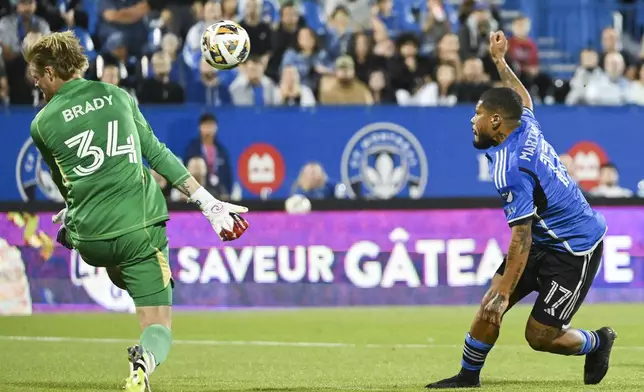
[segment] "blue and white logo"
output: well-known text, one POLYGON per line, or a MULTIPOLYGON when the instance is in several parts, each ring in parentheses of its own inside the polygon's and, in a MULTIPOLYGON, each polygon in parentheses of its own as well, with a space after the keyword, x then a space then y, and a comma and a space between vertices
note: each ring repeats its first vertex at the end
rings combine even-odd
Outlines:
POLYGON ((49 169, 42 159, 43 158, 30 137, 22 147, 18 155, 16 165, 16 179, 18 191, 24 201, 32 201, 44 197, 48 200, 59 202, 64 201, 51 176, 49 169))
POLYGON ((351 198, 360 197, 370 199, 390 199, 394 197, 408 197, 416 199, 423 196, 427 184, 428 172, 427 157, 419 141, 410 131, 399 125, 392 123, 381 122, 367 125, 354 134, 346 146, 342 155, 341 168, 342 181, 347 187, 347 193, 351 198))

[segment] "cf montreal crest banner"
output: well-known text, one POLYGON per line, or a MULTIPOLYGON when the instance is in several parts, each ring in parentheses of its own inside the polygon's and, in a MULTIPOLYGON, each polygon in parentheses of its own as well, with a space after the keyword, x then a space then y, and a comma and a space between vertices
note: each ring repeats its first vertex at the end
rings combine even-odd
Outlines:
MULTIPOLYGON (((215 113, 219 121, 217 135, 219 142, 227 149, 235 185, 232 194, 245 198, 285 198, 290 195, 302 167, 312 160, 322 165, 331 181, 344 184, 347 197, 375 199, 468 196, 495 196, 485 155, 472 147, 471 120, 474 107, 460 106, 452 108, 349 107, 337 108, 325 107, 309 109, 289 108, 258 109, 254 108, 218 108, 215 113)), ((644 108, 594 108, 538 107, 535 112, 546 137, 559 154, 568 153, 574 163, 577 181, 587 190, 597 185, 600 164, 614 162, 620 173, 621 186, 635 190, 644 176, 640 159, 644 136, 638 124, 644 123, 644 108)), ((0 166, 4 172, 0 179, 0 201, 60 200, 60 196, 49 175, 49 171, 29 137, 29 125, 35 114, 35 110, 11 108, 8 112, 0 113, 0 166)), ((157 136, 179 157, 183 159, 188 142, 199 135, 197 122, 204 108, 186 105, 178 107, 141 107, 157 136)))
MULTIPOLYGON (((503 258, 511 233, 500 209, 442 210, 403 212, 324 212, 294 216, 283 213, 249 213, 251 228, 243 238, 223 245, 199 212, 172 213, 167 225, 170 247, 169 265, 175 282, 174 305, 185 308, 380 305, 474 304, 478 302, 503 258)), ((0 263, 1 276, 11 276, 12 286, 0 284, 0 309, 20 313, 49 310, 108 309, 115 311, 133 311, 133 303, 127 294, 114 286, 104 271, 87 265, 78 254, 61 247, 52 240, 57 228, 51 222, 51 214, 34 215, 11 213, 0 215, 0 245, 5 244, 5 255, 11 255, 11 263, 0 263)), ((598 209, 605 215, 609 228, 604 245, 603 260, 587 302, 644 301, 644 208, 608 207, 598 209)))

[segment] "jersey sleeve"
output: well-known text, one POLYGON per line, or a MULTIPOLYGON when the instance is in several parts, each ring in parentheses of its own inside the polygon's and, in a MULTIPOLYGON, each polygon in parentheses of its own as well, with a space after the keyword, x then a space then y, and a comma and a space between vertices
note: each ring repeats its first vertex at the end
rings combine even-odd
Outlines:
POLYGON ((535 127, 540 131, 541 131, 541 127, 535 116, 533 111, 530 109, 524 106, 521 118, 522 121, 535 127))
POLYGON ((522 223, 526 220, 532 218, 536 211, 533 194, 535 187, 534 179, 527 173, 518 170, 515 172, 509 172, 507 178, 507 185, 500 190, 504 205, 504 210, 508 224, 512 226, 522 223))
POLYGON ((140 111, 134 100, 130 96, 130 102, 134 116, 134 121, 136 125, 140 141, 142 155, 147 161, 152 169, 153 169, 162 176, 174 187, 178 185, 191 176, 185 167, 179 160, 154 134, 149 124, 140 111))
POLYGON ((38 123, 39 115, 31 122, 30 134, 34 143, 41 155, 43 160, 47 165, 49 167, 52 179, 64 199, 67 200, 67 188, 65 187, 62 174, 50 150, 46 146, 40 131, 38 123))

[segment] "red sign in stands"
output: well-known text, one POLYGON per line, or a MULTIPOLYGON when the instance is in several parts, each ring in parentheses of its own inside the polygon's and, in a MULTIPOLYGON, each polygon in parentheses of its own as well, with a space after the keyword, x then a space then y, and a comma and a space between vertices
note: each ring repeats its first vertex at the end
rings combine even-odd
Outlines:
POLYGON ((595 143, 590 141, 582 141, 574 145, 568 152, 574 161, 576 178, 580 186, 587 191, 597 186, 599 179, 599 170, 602 164, 609 162, 608 156, 602 147, 595 143))
POLYGON ((274 193, 282 184, 285 177, 285 164, 281 153, 275 147, 270 144, 262 143, 256 143, 245 149, 240 155, 238 162, 238 176, 244 187, 254 194, 259 195, 266 193, 274 193))

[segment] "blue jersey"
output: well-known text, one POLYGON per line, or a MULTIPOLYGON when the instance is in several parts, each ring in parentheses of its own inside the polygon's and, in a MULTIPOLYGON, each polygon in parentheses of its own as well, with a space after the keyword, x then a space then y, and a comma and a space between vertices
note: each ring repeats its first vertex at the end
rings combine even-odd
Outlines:
POLYGON ((488 150, 486 156, 489 162, 489 170, 496 188, 503 200, 505 214, 510 227, 532 217, 533 243, 558 251, 567 252, 579 256, 590 253, 602 240, 607 230, 607 225, 603 216, 591 208, 576 183, 571 179, 552 146, 545 140, 540 126, 531 110, 524 108, 520 127, 511 133, 503 143, 488 150))

